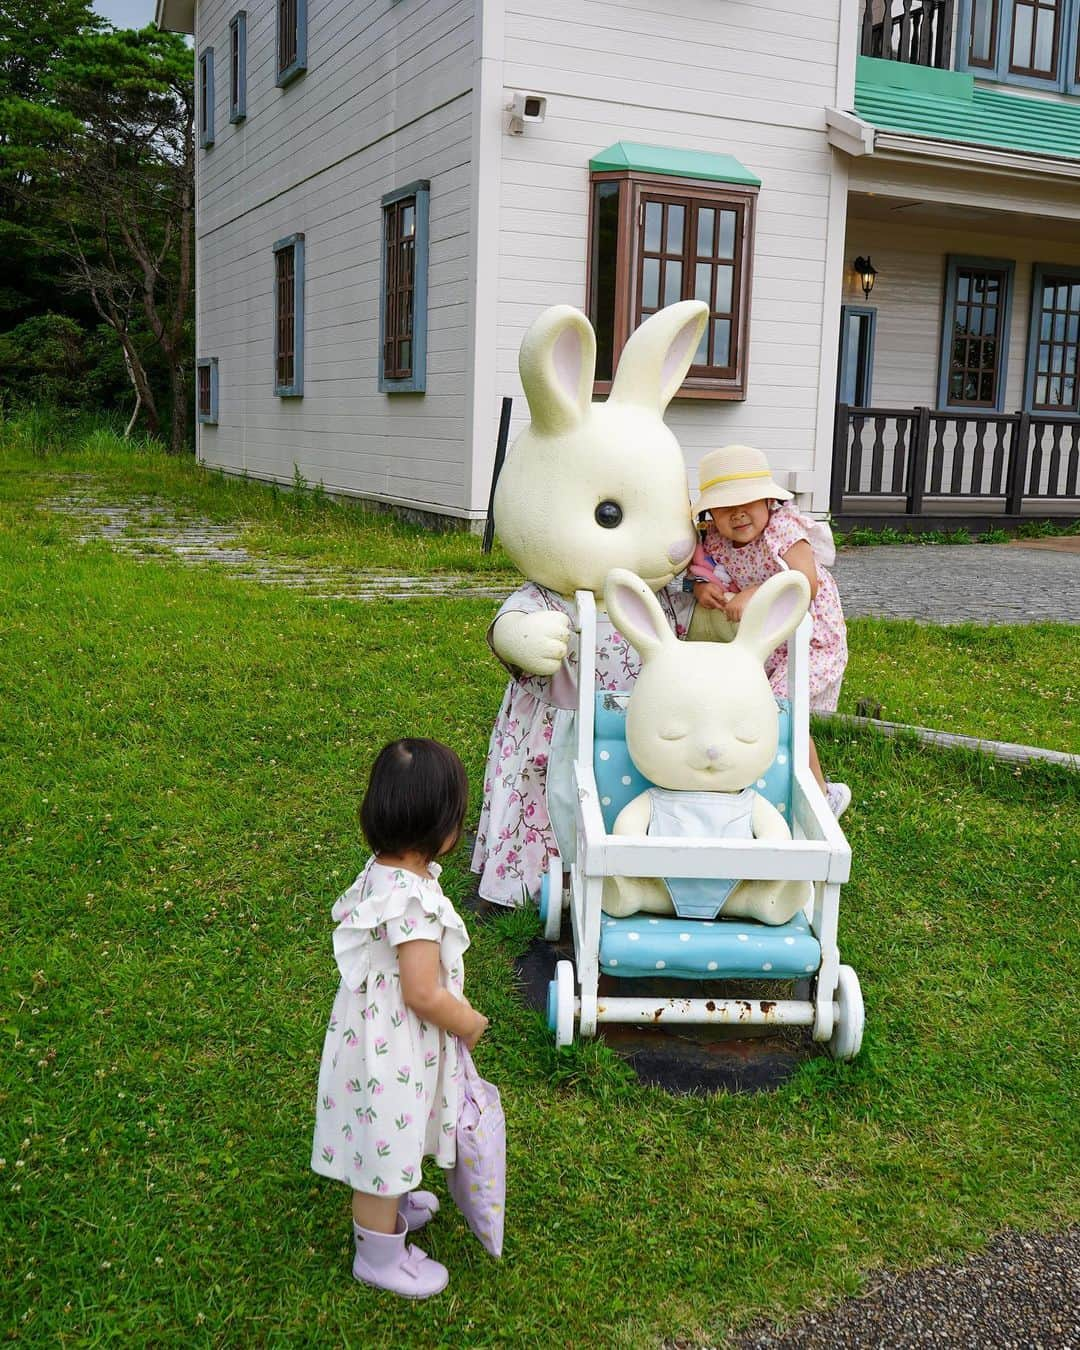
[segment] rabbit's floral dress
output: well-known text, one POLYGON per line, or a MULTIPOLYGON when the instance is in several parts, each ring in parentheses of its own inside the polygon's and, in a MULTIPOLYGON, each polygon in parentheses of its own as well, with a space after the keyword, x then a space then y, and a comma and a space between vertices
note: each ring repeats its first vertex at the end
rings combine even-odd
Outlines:
MULTIPOLYGON (((514 667, 491 736, 485 772, 483 802, 471 869, 481 874, 478 891, 483 899, 506 906, 518 906, 537 895, 549 855, 558 851, 552 817, 556 810, 556 781, 565 803, 577 695, 578 619, 574 601, 529 581, 503 603, 495 620, 507 613, 549 610, 567 615, 572 623, 568 651, 560 668, 551 677, 532 676, 514 667), (549 761, 554 766, 549 784, 549 761)), ((641 659, 603 612, 597 611, 597 690, 627 690, 640 672, 641 659)), ((685 637, 694 603, 676 582, 656 596, 675 634, 685 637)))
POLYGON ((354 883, 335 903, 333 946, 341 979, 325 1038, 320 1070, 311 1166, 316 1172, 370 1194, 401 1195, 420 1183, 422 1158, 430 1156, 444 1169, 455 1165, 460 1070, 457 1038, 421 1019, 405 1005, 401 991, 396 947, 405 941, 424 940, 439 942, 442 985, 459 998, 463 991, 463 954, 470 942, 465 926, 438 883, 439 865, 431 862, 426 879, 404 869, 386 867, 372 859, 354 883))

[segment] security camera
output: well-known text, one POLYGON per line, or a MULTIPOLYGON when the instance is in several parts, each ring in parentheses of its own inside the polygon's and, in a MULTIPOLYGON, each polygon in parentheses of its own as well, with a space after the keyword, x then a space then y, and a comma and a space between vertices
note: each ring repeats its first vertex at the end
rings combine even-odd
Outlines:
POLYGON ((546 97, 530 92, 516 91, 513 95, 512 103, 508 107, 510 114, 509 130, 512 134, 521 135, 526 123, 541 123, 545 120, 547 103, 546 97))

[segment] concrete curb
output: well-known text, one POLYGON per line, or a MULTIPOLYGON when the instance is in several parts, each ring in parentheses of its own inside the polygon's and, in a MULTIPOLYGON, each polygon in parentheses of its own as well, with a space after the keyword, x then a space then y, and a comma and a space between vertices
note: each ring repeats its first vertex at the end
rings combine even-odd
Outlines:
POLYGON ((1018 764, 1037 763, 1049 763, 1075 771, 1080 771, 1080 755, 1019 744, 1001 742, 938 731, 928 728, 839 713, 817 713, 813 715, 838 724, 860 730, 874 730, 887 737, 910 735, 924 743, 944 748, 978 752, 989 755, 999 761, 1018 764))

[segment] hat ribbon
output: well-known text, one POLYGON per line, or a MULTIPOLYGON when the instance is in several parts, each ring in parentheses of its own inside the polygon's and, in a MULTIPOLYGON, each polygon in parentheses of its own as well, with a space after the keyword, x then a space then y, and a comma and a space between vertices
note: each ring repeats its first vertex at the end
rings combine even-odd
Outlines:
POLYGON ((714 477, 701 484, 699 491, 703 492, 713 486, 730 481, 760 478, 770 479, 772 475, 768 469, 763 471, 749 471, 733 473, 714 477))

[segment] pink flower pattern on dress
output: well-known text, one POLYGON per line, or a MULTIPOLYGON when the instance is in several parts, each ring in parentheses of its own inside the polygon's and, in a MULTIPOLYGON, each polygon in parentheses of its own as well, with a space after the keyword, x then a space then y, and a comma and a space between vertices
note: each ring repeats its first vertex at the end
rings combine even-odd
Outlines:
MULTIPOLYGON (((576 686, 579 658, 577 633, 572 632, 567 656, 557 676, 540 677, 513 670, 490 739, 484 779, 484 796, 471 869, 481 874, 479 893, 483 899, 514 907, 536 897, 549 855, 557 851, 548 811, 546 789, 549 754, 557 717, 564 712, 576 686)), ((603 690, 622 690, 631 687, 640 669, 640 657, 602 614, 597 629, 597 685, 603 690)), ((529 581, 505 602, 498 613, 550 611, 565 613, 576 627, 576 604, 529 581)), ((658 596, 676 635, 683 637, 692 611, 692 599, 668 588, 658 596)))
MULTIPOLYGON (((781 558, 797 541, 812 541, 805 520, 790 504, 782 503, 773 509, 765 529, 755 541, 739 547, 720 536, 710 523, 703 541, 704 551, 715 562, 725 569, 738 591, 759 584, 784 569, 781 558)), ((819 586, 810 610, 813 622, 810 650, 810 704, 815 711, 835 710, 848 655, 845 623, 835 580, 827 569, 816 562, 819 586)), ((785 644, 772 653, 765 666, 774 693, 779 697, 787 697, 787 650, 785 644)))

